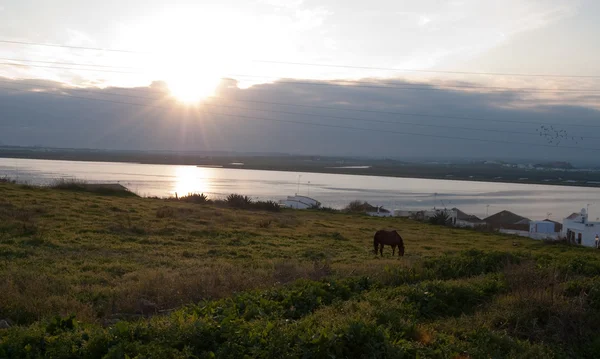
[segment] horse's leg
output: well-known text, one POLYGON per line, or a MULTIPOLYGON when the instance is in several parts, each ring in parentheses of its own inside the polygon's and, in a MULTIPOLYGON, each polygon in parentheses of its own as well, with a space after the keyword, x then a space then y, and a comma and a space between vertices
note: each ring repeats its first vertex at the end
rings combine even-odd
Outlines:
POLYGON ((392 256, 392 258, 395 254, 396 245, 394 245, 396 244, 392 245, 393 252, 392 256))
POLYGON ((380 254, 382 258, 383 256, 383 251, 384 245, 382 242, 380 245, 380 254))

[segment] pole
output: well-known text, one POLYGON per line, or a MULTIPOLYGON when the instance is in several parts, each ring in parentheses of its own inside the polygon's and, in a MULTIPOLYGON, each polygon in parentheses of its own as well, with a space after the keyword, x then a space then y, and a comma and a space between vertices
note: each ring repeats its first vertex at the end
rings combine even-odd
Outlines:
POLYGON ((302 175, 298 175, 297 190, 296 195, 298 195, 300 186, 300 179, 302 175))
POLYGON ((486 217, 490 216, 489 215, 489 205, 490 207, 489 203, 487 206, 486 204, 486 217))

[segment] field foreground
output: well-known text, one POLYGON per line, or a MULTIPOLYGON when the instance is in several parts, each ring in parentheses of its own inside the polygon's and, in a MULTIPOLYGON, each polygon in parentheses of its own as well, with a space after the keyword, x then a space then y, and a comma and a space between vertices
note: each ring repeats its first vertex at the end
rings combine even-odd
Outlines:
POLYGON ((528 358, 597 357, 600 347, 600 258, 595 250, 505 236, 434 226, 398 219, 385 219, 338 213, 284 210, 280 212, 233 209, 221 203, 197 203, 29 187, 0 182, 0 358, 314 358, 528 358), (372 254, 372 238, 376 229, 397 228, 407 244, 405 258, 392 257, 388 247, 383 259, 372 254))

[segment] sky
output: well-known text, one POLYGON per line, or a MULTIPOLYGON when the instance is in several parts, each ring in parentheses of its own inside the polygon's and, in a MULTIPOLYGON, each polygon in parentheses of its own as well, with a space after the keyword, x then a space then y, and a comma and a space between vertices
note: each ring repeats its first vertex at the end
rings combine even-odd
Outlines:
POLYGON ((7 145, 32 145, 115 149, 277 152, 330 155, 359 155, 407 158, 413 156, 521 158, 525 156, 550 159, 594 161, 600 152, 600 86, 599 2, 594 0, 507 0, 502 2, 477 0, 371 1, 254 0, 190 1, 138 0, 121 1, 31 0, 0 0, 0 143, 7 145), (41 43, 106 50, 42 46, 22 43, 41 43), (560 130, 561 143, 550 138, 560 130))

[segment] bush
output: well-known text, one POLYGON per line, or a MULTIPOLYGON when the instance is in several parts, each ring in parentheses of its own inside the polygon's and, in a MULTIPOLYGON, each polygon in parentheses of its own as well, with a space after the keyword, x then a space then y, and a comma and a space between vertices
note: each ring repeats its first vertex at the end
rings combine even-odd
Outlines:
POLYGON ((138 196, 126 188, 118 184, 90 184, 83 180, 60 178, 62 179, 55 180, 50 186, 50 188, 55 189, 73 191, 89 192, 101 195, 114 196, 138 196))
POLYGON ((434 216, 429 219, 430 224, 446 226, 451 224, 451 217, 445 211, 441 211, 437 213, 434 216))
POLYGON ((446 255, 424 261, 423 266, 427 270, 438 279, 451 279, 481 275, 500 271, 507 264, 520 262, 520 258, 510 253, 504 252, 485 252, 476 250, 462 251, 457 255, 446 255))
POLYGON ((16 180, 14 180, 6 176, 2 176, 4 177, 0 177, 0 183, 3 183, 16 184, 16 180))
POLYGON ((372 206, 372 205, 365 201, 356 200, 351 202, 346 206, 345 211, 350 212, 361 212, 376 211, 378 207, 372 206))
POLYGON ((230 194, 226 199, 225 201, 227 205, 234 208, 245 209, 250 208, 253 202, 252 201, 250 197, 237 194, 230 194))
POLYGON ((273 212, 277 212, 281 211, 281 207, 278 203, 268 200, 270 201, 257 201, 256 203, 252 203, 251 206, 256 209, 261 210, 273 212))
POLYGON ((81 191, 85 190, 84 184, 85 186, 87 183, 86 181, 74 179, 60 178, 61 179, 54 180, 50 186, 50 187, 54 189, 69 190, 76 190, 81 191))
POLYGON ((202 204, 210 202, 208 198, 205 194, 201 193, 202 194, 193 193, 189 193, 188 195, 180 197, 179 200, 185 202, 200 204, 202 204))

